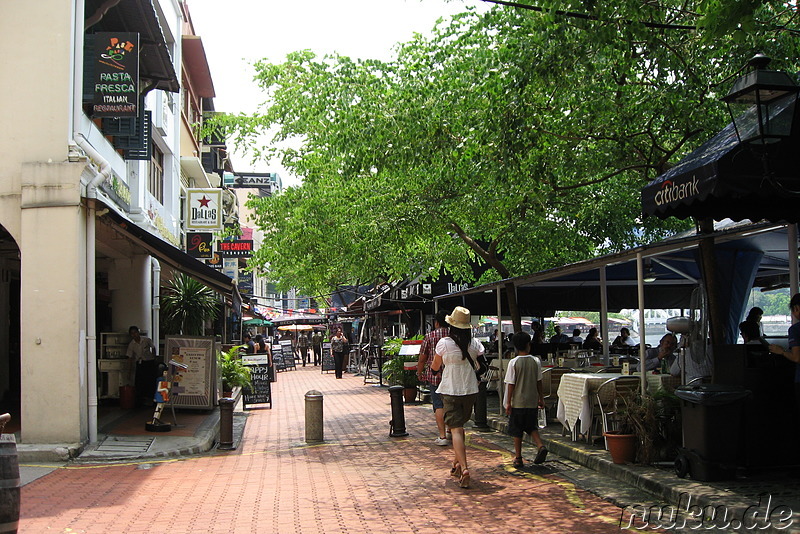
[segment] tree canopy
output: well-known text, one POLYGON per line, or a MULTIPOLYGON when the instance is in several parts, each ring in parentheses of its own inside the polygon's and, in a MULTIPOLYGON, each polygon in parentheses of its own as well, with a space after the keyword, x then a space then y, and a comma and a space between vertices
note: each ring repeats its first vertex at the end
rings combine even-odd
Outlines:
POLYGON ((253 115, 221 116, 216 122, 237 145, 253 148, 259 157, 276 148, 253 146, 254 136, 272 127, 273 141, 302 140, 300 147, 278 149, 284 165, 303 178, 303 184, 273 197, 250 200, 266 239, 254 258, 283 287, 296 287, 309 294, 326 293, 337 285, 448 272, 465 281, 489 281, 522 274, 645 243, 687 227, 686 221, 641 219, 640 189, 727 123, 726 108, 718 101, 747 60, 758 50, 772 57, 776 68, 795 71, 799 40, 791 26, 796 12, 782 2, 688 0, 594 2, 574 1, 541 1, 542 12, 500 5, 483 14, 470 11, 438 23, 430 37, 419 36, 398 46, 396 58, 388 62, 331 55, 320 58, 307 51, 292 52, 282 63, 257 62, 256 79, 266 96, 265 106, 253 115))

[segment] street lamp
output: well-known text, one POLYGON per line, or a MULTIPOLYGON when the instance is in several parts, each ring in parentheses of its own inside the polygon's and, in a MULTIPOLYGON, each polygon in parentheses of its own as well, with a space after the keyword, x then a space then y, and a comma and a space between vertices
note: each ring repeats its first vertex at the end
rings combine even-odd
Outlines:
POLYGON ((740 142, 755 145, 769 145, 791 136, 795 106, 800 89, 787 73, 765 69, 772 59, 758 53, 747 63, 751 70, 737 79, 730 91, 722 100, 726 102, 740 142))

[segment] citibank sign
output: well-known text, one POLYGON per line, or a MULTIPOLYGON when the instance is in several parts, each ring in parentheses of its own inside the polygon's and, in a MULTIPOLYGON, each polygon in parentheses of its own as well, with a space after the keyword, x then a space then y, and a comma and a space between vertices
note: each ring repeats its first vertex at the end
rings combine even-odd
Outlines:
POLYGON ((665 181, 662 185, 660 190, 655 194, 654 199, 657 206, 661 206, 670 203, 682 201, 699 194, 699 181, 695 176, 690 181, 680 184, 676 184, 670 180, 665 181))

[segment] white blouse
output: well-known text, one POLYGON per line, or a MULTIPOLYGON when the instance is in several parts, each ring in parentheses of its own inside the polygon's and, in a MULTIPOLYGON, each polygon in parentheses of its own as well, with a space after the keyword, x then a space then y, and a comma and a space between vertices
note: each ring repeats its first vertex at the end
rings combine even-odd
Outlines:
MULTIPOLYGON (((452 338, 444 337, 436 344, 435 353, 441 355, 444 367, 441 382, 436 391, 440 394, 459 396, 474 394, 478 392, 478 382, 475 373, 476 369, 471 366, 469 360, 463 357, 461 350, 452 338)), ((468 351, 477 366, 477 357, 485 352, 481 342, 472 337, 468 351)))

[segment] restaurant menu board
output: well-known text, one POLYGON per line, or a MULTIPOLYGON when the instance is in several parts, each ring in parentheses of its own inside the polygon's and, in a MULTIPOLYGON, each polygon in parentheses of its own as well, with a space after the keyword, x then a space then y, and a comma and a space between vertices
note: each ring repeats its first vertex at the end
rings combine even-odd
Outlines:
POLYGON ((331 349, 331 343, 327 342, 323 343, 322 352, 322 372, 333 371, 335 370, 335 364, 333 356, 331 349))
POLYGON ((216 363, 213 337, 177 337, 167 336, 165 340, 165 350, 166 358, 180 364, 186 365, 186 369, 182 369, 172 365, 173 379, 172 393, 174 397, 172 404, 176 407, 199 409, 212 409, 216 401, 216 363))
POLYGON ((268 364, 245 364, 250 369, 252 388, 242 388, 244 409, 246 409, 248 404, 259 404, 268 403, 272 409, 271 390, 271 384, 268 364))
POLYGON ((126 32, 97 32, 94 39, 94 94, 92 112, 93 117, 137 117, 139 113, 138 106, 139 100, 139 34, 126 32))
POLYGON ((294 356, 294 352, 293 345, 291 340, 280 340, 279 343, 280 344, 283 357, 283 364, 285 369, 291 368, 295 369, 296 368, 294 356))

